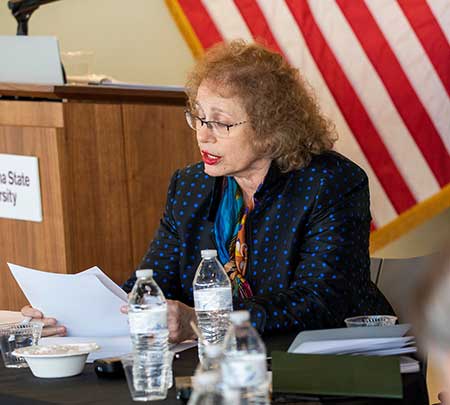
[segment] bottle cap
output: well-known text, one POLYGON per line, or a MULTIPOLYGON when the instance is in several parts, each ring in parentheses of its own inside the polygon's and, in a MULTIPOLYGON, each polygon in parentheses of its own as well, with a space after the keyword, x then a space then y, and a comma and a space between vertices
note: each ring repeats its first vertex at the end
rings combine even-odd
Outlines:
POLYGON ((217 251, 212 249, 207 249, 209 250, 201 250, 201 257, 204 258, 209 259, 217 256, 217 251))
POLYGON ((201 386, 215 385, 218 381, 219 377, 218 373, 214 371, 204 371, 194 376, 194 384, 201 386))
POLYGON ((151 269, 139 269, 141 270, 136 270, 136 277, 139 278, 144 278, 153 277, 153 270, 151 269))
POLYGON ((206 355, 209 358, 216 358, 220 356, 222 352, 222 346, 219 344, 207 344, 209 345, 205 345, 204 348, 206 355))
POLYGON ((244 310, 240 310, 242 311, 235 311, 230 313, 230 320, 233 324, 238 325, 239 325, 249 320, 250 319, 250 315, 248 311, 244 310))

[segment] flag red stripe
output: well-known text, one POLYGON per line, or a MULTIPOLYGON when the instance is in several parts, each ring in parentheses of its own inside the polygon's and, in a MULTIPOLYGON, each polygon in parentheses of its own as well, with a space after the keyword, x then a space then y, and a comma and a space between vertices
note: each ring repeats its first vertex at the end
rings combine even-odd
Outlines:
POLYGON ((283 54, 282 50, 279 47, 277 42, 273 36, 269 26, 265 17, 255 0, 234 0, 234 1, 249 29, 253 37, 256 41, 277 52, 283 54))
POLYGON ((415 204, 415 199, 399 172, 391 157, 359 99, 328 45, 315 21, 308 4, 304 2, 298 2, 294 0, 286 0, 287 5, 301 30, 312 55, 352 132, 362 149, 397 212, 401 213, 415 204))
POLYGON ((443 141, 404 72, 396 57, 365 3, 361 2, 356 3, 352 0, 336 0, 374 67, 382 80, 393 102, 409 131, 422 153, 439 184, 443 186, 450 182, 450 159, 443 141), (380 48, 384 52, 379 52, 380 48))
POLYGON ((415 32, 442 82, 448 94, 450 95, 450 70, 449 66, 450 56, 450 46, 439 24, 425 0, 398 0, 398 3, 415 32))
POLYGON ((179 4, 186 16, 204 49, 206 49, 219 42, 223 41, 222 35, 220 33, 217 29, 212 19, 200 0, 178 0, 179 4))

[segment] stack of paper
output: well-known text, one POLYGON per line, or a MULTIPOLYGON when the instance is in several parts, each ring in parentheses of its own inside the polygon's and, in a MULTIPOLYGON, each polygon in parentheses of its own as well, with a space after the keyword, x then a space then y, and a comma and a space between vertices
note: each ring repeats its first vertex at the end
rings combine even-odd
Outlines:
POLYGON ((401 372, 402 374, 409 373, 415 373, 420 371, 420 366, 419 361, 413 358, 406 356, 401 356, 400 359, 400 366, 401 372))
POLYGON ((31 305, 43 312, 45 316, 56 318, 60 324, 65 325, 67 329, 67 336, 121 336, 128 335, 129 331, 126 316, 120 312, 120 307, 127 303, 127 294, 96 266, 77 274, 60 274, 40 271, 8 263, 12 273, 31 305))
POLYGON ((328 340, 304 342, 297 347, 293 352, 307 354, 349 354, 372 355, 392 355, 415 352, 416 348, 411 344, 414 344, 414 337, 393 337, 391 338, 376 338, 328 340))
MULTIPOLYGON (((288 350, 288 352, 302 354, 344 354, 378 356, 401 355, 416 352, 415 341, 413 336, 404 336, 411 327, 407 324, 383 327, 366 327, 344 328, 300 332, 288 350)), ((402 372, 416 372, 419 368, 419 364, 417 360, 411 359, 406 357, 401 362, 401 368, 402 372)))
MULTIPOLYGON (((129 334, 128 317, 120 312, 120 307, 128 302, 127 294, 104 273, 97 267, 93 267, 85 271, 75 274, 59 274, 40 271, 8 263, 12 273, 31 305, 43 312, 46 317, 52 317, 67 328, 67 337, 54 337, 41 339, 40 344, 95 342, 102 348, 100 350, 89 355, 88 362, 98 358, 119 356, 131 352, 131 342, 129 334)), ((178 352, 196 345, 196 342, 191 341, 171 347, 171 351, 178 352)))

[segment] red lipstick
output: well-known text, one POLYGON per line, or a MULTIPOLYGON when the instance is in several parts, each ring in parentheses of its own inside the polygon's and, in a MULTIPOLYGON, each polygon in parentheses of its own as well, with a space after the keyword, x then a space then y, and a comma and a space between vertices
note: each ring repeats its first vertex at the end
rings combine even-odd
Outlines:
POLYGON ((214 165, 218 163, 221 159, 221 157, 214 155, 202 150, 201 153, 203 162, 209 165, 214 165))

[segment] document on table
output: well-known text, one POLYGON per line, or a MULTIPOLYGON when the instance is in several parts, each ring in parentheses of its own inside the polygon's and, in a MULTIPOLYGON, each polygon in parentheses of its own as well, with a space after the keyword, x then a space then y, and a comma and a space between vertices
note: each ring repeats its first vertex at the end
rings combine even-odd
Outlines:
POLYGON ((303 343, 293 351, 294 353, 313 354, 363 354, 370 355, 373 351, 376 355, 380 351, 385 352, 389 350, 391 354, 395 354, 404 353, 404 347, 414 343, 414 337, 396 337, 391 338, 374 338, 358 339, 336 340, 325 340, 314 342, 307 342, 303 343))
POLYGON ((8 263, 11 271, 26 297, 32 306, 42 311, 45 315, 56 318, 59 323, 67 327, 67 336, 88 337, 122 337, 130 334, 127 322, 127 316, 120 312, 120 307, 127 302, 127 294, 96 266, 78 274, 62 274, 40 271, 8 263))
MULTIPOLYGON (((381 327, 362 327, 304 331, 299 333, 289 348, 287 352, 301 354, 346 354, 372 356, 383 356, 402 355, 416 352, 415 341, 413 336, 404 336, 410 328, 410 324, 400 324, 400 325, 381 327)), ((418 360, 403 356, 400 359, 401 373, 415 372, 419 371, 420 367, 418 360)))
POLYGON ((405 352, 401 349, 414 343, 414 338, 404 336, 410 328, 410 324, 400 324, 400 325, 380 327, 365 327, 343 328, 305 331, 299 333, 290 346, 287 352, 296 353, 327 353, 332 354, 345 353, 349 354, 362 352, 376 354, 376 350, 383 350, 392 349, 392 354, 398 348, 399 354, 405 352))
MULTIPOLYGON (((96 342, 101 349, 90 354, 87 361, 91 362, 98 358, 115 357, 130 353, 132 349, 128 325, 128 317, 120 312, 120 306, 127 302, 127 294, 104 273, 97 266, 76 274, 59 274, 40 271, 9 263, 8 264, 14 277, 32 306, 40 310, 48 316, 56 318, 59 323, 67 327, 67 336, 42 338, 38 344, 45 345, 96 342)), ((170 346, 170 350, 176 353, 198 345, 196 341, 187 341, 179 344, 170 346)))
MULTIPOLYGON (((130 336, 108 337, 100 337, 50 337, 42 338, 39 343, 41 345, 68 344, 75 343, 86 343, 93 342, 97 343, 100 347, 98 351, 90 353, 87 359, 88 363, 100 358, 119 357, 132 351, 132 348, 130 336)), ((189 340, 178 344, 171 344, 169 349, 175 353, 178 353, 196 346, 197 342, 193 340, 189 340)))

